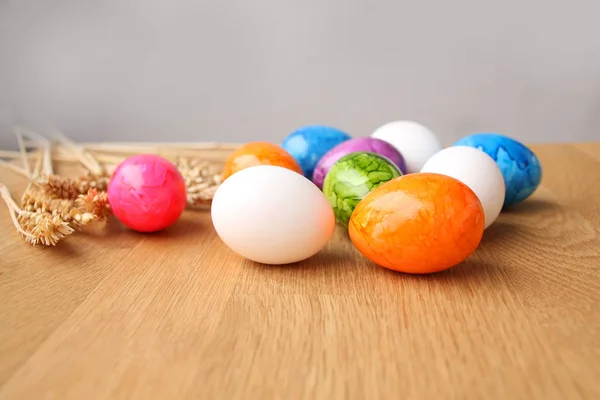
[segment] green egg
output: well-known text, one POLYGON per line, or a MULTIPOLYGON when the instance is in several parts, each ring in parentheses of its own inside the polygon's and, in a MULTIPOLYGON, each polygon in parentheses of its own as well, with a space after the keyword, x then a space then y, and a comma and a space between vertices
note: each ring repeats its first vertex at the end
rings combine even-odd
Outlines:
POLYGON ((378 154, 367 152, 355 152, 340 158, 331 168, 324 179, 323 192, 331 205, 338 223, 346 227, 355 208, 358 204, 370 191, 384 183, 402 175, 401 171, 387 158, 378 154))

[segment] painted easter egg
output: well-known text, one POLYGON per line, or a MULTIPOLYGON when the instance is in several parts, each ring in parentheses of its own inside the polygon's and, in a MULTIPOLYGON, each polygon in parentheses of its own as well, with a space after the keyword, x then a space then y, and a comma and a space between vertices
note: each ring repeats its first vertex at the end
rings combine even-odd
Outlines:
POLYGON ((143 154, 130 157, 119 164, 113 173, 108 185, 107 192, 109 203, 113 213, 119 221, 130 228, 140 232, 156 232, 171 226, 180 216, 186 207, 187 197, 185 181, 175 165, 160 156, 148 154, 143 154))
POLYGON ((220 185, 213 198, 211 209, 212 222, 217 233, 223 242, 234 252, 250 260, 265 264, 287 264, 301 261, 318 253, 329 241, 335 230, 335 219, 331 208, 322 192, 308 179, 300 174, 285 168, 267 165, 262 165, 244 169, 231 176, 220 185))
POLYGON ((406 173, 406 168, 404 158, 396 148, 389 143, 382 140, 370 137, 358 137, 342 142, 327 152, 318 162, 314 170, 312 180, 320 188, 322 188, 324 179, 330 169, 339 159, 348 154, 356 152, 367 152, 379 154, 385 157, 398 167, 402 173, 406 173))
POLYGON ((431 157, 422 168, 421 172, 437 173, 453 177, 464 183, 474 191, 483 205, 485 216, 485 228, 491 226, 501 212, 505 197, 505 186, 502 173, 495 161, 486 153, 472 147, 464 146, 454 146, 442 150, 431 157))
POLYGON ((323 186, 323 192, 327 198, 334 212, 337 222, 346 227, 354 210, 359 202, 373 189, 388 181, 401 175, 400 169, 388 159, 376 153, 356 152, 342 157, 331 167, 325 178, 323 186))
POLYGON ((407 273, 422 274, 438 272, 452 267, 464 261, 477 247, 481 240, 484 230, 484 210, 477 196, 468 186, 456 179, 445 175, 428 173, 418 173, 398 177, 372 190, 357 206, 350 219, 348 230, 352 242, 359 251, 373 262, 385 268, 407 273))
POLYGON ((529 197, 537 188, 541 182, 542 176, 542 168, 538 158, 528 147, 513 139, 503 135, 492 133, 478 133, 463 138, 457 141, 453 146, 468 146, 476 148, 485 152, 494 159, 501 171, 504 179, 506 189, 504 204, 505 207, 519 203, 529 197))
POLYGON ((297 161, 301 167, 305 176, 310 179, 312 178, 314 169, 319 160, 331 149, 337 145, 351 138, 347 133, 332 127, 320 125, 311 125, 299 129, 293 132, 286 137, 282 144, 283 148, 291 154, 297 161))
POLYGON ((258 141, 244 144, 230 154, 225 163, 222 175, 223 180, 237 172, 249 167, 261 165, 271 165, 286 168, 301 174, 303 173, 301 168, 294 158, 286 151, 281 147, 275 144, 267 142, 258 141))
POLYGON ((395 121, 383 125, 374 131, 371 136, 388 142, 394 146, 403 156, 406 164, 406 173, 415 173, 420 171, 427 160, 434 154, 442 149, 441 143, 437 136, 430 130, 426 127, 416 122, 410 121, 395 121))

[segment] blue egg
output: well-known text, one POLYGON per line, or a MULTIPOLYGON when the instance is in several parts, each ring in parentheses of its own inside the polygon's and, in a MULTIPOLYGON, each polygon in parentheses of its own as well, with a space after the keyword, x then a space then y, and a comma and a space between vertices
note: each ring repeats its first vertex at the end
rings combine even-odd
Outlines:
POLYGON ((513 139, 499 134, 491 133, 479 133, 465 137, 454 143, 454 146, 468 146, 480 149, 486 153, 494 159, 502 172, 505 181, 506 191, 504 206, 510 206, 520 202, 527 198, 536 190, 540 183, 542 178, 542 169, 539 161, 537 157, 528 147, 513 139))
POLYGON ((321 157, 331 149, 337 145, 351 138, 349 134, 332 127, 319 125, 311 125, 299 129, 291 133, 282 143, 282 147, 294 157, 301 167, 305 176, 312 180, 313 171, 321 157))

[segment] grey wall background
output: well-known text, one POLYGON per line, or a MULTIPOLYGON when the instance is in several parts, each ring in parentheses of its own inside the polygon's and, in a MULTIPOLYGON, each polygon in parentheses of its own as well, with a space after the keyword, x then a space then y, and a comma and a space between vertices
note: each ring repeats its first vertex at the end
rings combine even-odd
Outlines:
POLYGON ((269 140, 278 142, 300 125, 319 123, 334 125, 354 135, 367 135, 384 122, 397 119, 412 119, 428 125, 447 143, 475 131, 495 130, 528 142, 577 141, 600 139, 600 3, 596 0, 551 1, 545 0, 457 0, 451 1, 281 0, 181 1, 159 0, 0 0, 0 147, 14 146, 10 125, 16 121, 34 127, 41 120, 49 121, 76 140, 227 141, 269 140))

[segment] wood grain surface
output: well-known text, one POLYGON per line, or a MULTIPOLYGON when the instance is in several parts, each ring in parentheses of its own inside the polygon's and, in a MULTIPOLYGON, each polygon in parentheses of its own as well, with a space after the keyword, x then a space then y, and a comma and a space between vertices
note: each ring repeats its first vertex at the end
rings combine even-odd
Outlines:
MULTIPOLYGON (((486 231, 480 247, 466 262, 446 272, 425 276, 413 276, 392 272, 370 263, 353 248, 346 234, 340 229, 326 249, 308 261, 284 267, 266 267, 241 259, 226 248, 215 234, 208 212, 187 212, 175 226, 159 234, 136 234, 111 221, 104 229, 74 235, 54 248, 32 248, 13 229, 6 209, 0 211, 0 399, 487 399, 600 399, 600 144, 533 145, 545 169, 542 185, 530 199, 504 214, 486 231)), ((0 171, 0 178, 18 198, 26 182, 6 169, 0 171)))

